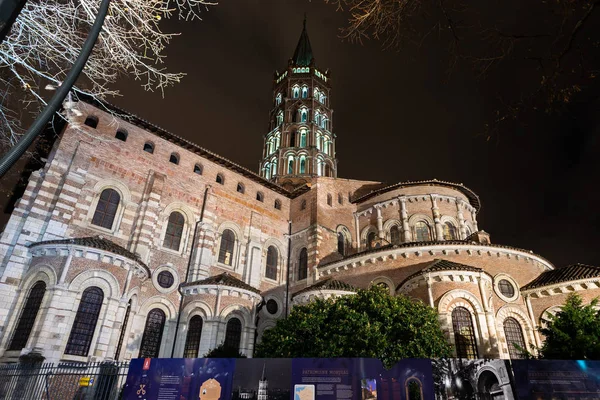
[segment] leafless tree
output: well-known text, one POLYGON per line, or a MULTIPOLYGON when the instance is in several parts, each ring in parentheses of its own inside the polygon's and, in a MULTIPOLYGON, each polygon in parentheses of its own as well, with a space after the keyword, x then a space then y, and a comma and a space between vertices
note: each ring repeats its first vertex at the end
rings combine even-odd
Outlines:
MULTIPOLYGON (((77 56, 95 19, 101 0, 29 0, 16 21, 9 36, 0 46, 0 148, 14 144, 23 132, 23 127, 20 123, 23 111, 35 113, 44 105, 48 94, 45 90, 59 85, 77 56)), ((119 93, 112 85, 120 75, 128 74, 140 81, 145 89, 162 91, 167 87, 180 81, 184 74, 169 72, 164 66, 164 49, 177 33, 163 33, 159 26, 161 20, 171 17, 190 20, 201 17, 199 13, 215 3, 210 0, 113 0, 111 4, 100 36, 74 91, 101 98, 119 93)))
POLYGON ((400 50, 409 45, 421 46, 434 36, 448 44, 450 72, 462 61, 473 66, 480 79, 494 78, 508 82, 511 74, 525 74, 527 79, 515 79, 520 85, 514 92, 498 94, 499 104, 485 129, 488 139, 495 134, 503 123, 517 120, 523 112, 533 110, 553 111, 570 102, 577 93, 591 86, 600 70, 600 12, 600 0, 545 0, 532 2, 516 0, 494 1, 462 0, 435 0, 430 2, 421 0, 324 0, 349 14, 348 24, 341 29, 341 37, 354 42, 362 42, 369 39, 380 40, 384 48, 400 50))

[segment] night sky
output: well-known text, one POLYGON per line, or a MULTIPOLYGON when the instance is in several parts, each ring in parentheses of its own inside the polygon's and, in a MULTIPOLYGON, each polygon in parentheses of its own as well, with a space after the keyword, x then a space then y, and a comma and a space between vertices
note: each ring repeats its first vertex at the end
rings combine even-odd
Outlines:
POLYGON ((332 83, 333 130, 337 136, 338 177, 389 182, 435 178, 465 184, 480 196, 483 207, 478 219, 480 228, 490 233, 493 243, 520 247, 541 254, 560 267, 575 262, 598 264, 595 247, 600 239, 600 219, 596 206, 600 165, 598 158, 600 126, 600 101, 597 94, 578 99, 568 112, 558 116, 535 114, 517 128, 504 131, 488 142, 481 134, 486 120, 497 105, 497 94, 500 89, 519 86, 519 75, 483 81, 477 80, 469 66, 460 66, 449 76, 446 45, 432 38, 421 48, 411 47, 401 51, 382 50, 379 42, 374 41, 359 45, 340 40, 337 29, 345 24, 346 16, 322 1, 292 0, 225 1, 203 14, 203 21, 185 23, 175 20, 165 21, 164 30, 183 33, 169 45, 166 62, 173 72, 183 71, 188 74, 178 86, 167 89, 164 100, 159 93, 146 94, 137 82, 123 78, 119 86, 124 96, 110 101, 137 115, 255 171, 262 155, 263 135, 267 132, 269 111, 272 105, 272 81, 274 69, 283 70, 294 50, 301 31, 304 11, 308 16, 308 29, 317 67, 331 70, 332 83))

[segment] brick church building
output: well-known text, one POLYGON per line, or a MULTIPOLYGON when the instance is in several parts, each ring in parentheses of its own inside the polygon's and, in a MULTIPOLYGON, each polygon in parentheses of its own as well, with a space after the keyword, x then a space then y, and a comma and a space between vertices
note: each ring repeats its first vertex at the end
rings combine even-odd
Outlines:
POLYGON ((333 92, 329 73, 316 66, 305 27, 289 65, 273 79, 273 101, 259 171, 255 172, 109 104, 84 99, 68 112, 70 121, 57 140, 44 167, 31 175, 25 192, 0 237, 0 362, 15 362, 22 355, 38 351, 49 361, 85 361, 124 360, 140 357, 200 357, 223 342, 250 356, 260 337, 294 306, 318 297, 350 295, 357 289, 380 284, 393 294, 418 298, 435 309, 457 356, 475 358, 506 358, 519 356, 512 343, 540 345, 542 339, 537 331, 547 312, 555 312, 571 292, 578 291, 587 301, 600 294, 600 268, 577 264, 558 269, 543 256, 515 247, 493 243, 476 218, 481 207, 479 196, 464 185, 432 179, 387 185, 376 181, 361 181, 338 177, 336 146, 331 107, 333 92))

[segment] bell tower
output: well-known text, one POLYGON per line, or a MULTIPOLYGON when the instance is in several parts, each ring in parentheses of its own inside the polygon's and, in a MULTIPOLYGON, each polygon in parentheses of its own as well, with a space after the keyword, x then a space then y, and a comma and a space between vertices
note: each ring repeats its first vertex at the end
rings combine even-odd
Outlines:
POLYGON ((324 72, 316 67, 310 42, 307 31, 305 18, 302 32, 294 53, 283 72, 275 72, 273 87, 273 107, 270 113, 269 131, 264 137, 263 157, 260 166, 260 176, 286 186, 294 186, 302 184, 317 176, 337 177, 337 161, 335 157, 335 138, 332 127, 332 116, 333 110, 329 107, 330 103, 331 85, 329 71, 324 72))

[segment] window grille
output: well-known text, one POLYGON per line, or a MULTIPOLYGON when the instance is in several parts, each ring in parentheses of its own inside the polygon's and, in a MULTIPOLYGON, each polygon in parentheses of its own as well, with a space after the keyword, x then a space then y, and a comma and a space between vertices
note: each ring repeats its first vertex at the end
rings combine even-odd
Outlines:
POLYGON ((140 348, 139 358, 157 358, 159 355, 160 348, 164 327, 166 317, 164 312, 157 307, 149 312, 147 317, 143 336, 140 348))
POLYGON ((509 317, 504 320, 504 327, 505 335, 508 346, 509 354, 511 359, 520 359, 525 358, 522 351, 518 350, 516 346, 526 351, 526 345, 521 325, 519 323, 515 318, 509 317))
POLYGON ((456 228, 452 223, 448 222, 446 222, 443 226, 443 232, 444 240, 453 240, 457 239, 457 235, 456 228))
POLYGON ((392 244, 399 244, 401 240, 400 239, 400 231, 398 227, 399 226, 394 225, 396 226, 392 226, 390 230, 390 240, 392 244))
POLYGON ((458 358, 469 358, 473 359, 478 358, 478 356, 475 333, 470 312, 465 307, 456 307, 452 313, 452 320, 455 339, 455 345, 458 358))
POLYGON ((88 287, 83 293, 81 299, 75 318, 65 350, 65 354, 86 357, 88 353, 95 331, 103 301, 103 291, 97 287, 88 287))
POLYGON ((239 351, 240 347, 241 333, 241 323, 239 319, 234 317, 229 320, 226 327, 226 332, 225 339, 224 343, 225 347, 231 348, 239 351))
POLYGON ((174 283, 174 277, 172 273, 168 271, 162 271, 158 274, 157 279, 157 283, 163 288, 167 289, 172 287, 174 283))
POLYGON ((197 358, 198 354, 201 336, 202 332, 203 322, 201 316, 197 315, 192 317, 189 323, 188 331, 184 351, 184 358, 197 358))
POLYGON ((278 254, 277 249, 273 246, 269 246, 267 251, 266 270, 265 274, 267 278, 275 280, 277 277, 277 262, 278 254))
POLYGON ((118 208, 120 201, 120 195, 113 189, 104 189, 101 194, 92 220, 92 224, 108 229, 112 229, 113 224, 118 208))
POLYGON ((179 251, 185 220, 182 214, 178 212, 172 212, 169 217, 165 234, 163 245, 163 247, 174 250, 179 251))
POLYGON ((232 230, 227 229, 223 231, 221 239, 221 243, 219 253, 219 257, 218 261, 221 263, 232 266, 232 262, 235 240, 235 236, 232 230))
POLYGON ((424 222, 418 222, 415 224, 416 240, 420 242, 425 241, 431 241, 431 236, 429 226, 424 222))
POLYGON ((501 294, 508 298, 512 298, 515 294, 515 289, 513 285, 507 280, 505 279, 501 279, 498 283, 498 287, 501 294))
POLYGON ((8 350, 20 350, 25 347, 29 338, 45 293, 46 285, 44 281, 39 281, 30 289, 27 299, 23 308, 14 332, 13 337, 8 350))

